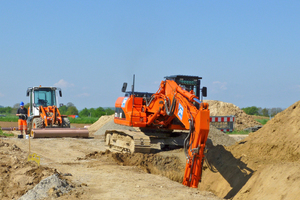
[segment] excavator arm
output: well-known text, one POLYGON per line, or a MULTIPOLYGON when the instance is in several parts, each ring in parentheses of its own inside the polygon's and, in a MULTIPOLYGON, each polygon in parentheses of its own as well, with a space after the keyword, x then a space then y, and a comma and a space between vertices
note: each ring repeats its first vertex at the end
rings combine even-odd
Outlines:
POLYGON ((167 99, 172 99, 172 103, 169 108, 167 104, 164 105, 164 109, 168 115, 174 116, 181 121, 184 126, 189 129, 189 133, 187 137, 184 142, 184 145, 186 157, 186 165, 184 177, 183 184, 190 187, 197 188, 198 184, 201 179, 202 168, 204 156, 204 151, 207 138, 209 132, 210 114, 207 103, 203 103, 194 95, 193 91, 189 92, 183 89, 174 81, 167 80, 164 82, 162 82, 160 90, 162 96, 164 95, 165 102, 168 102, 167 99), (199 104, 199 109, 193 104, 195 103, 199 104))
POLYGON ((184 176, 183 180, 183 184, 190 187, 197 188, 198 184, 201 180, 202 169, 204 157, 204 151, 207 138, 209 132, 209 128, 210 116, 207 103, 201 103, 199 110, 195 117, 190 119, 190 131, 188 136, 184 142, 184 147, 187 161, 186 164, 184 176))
POLYGON ((167 80, 162 82, 158 92, 154 94, 154 99, 151 104, 147 107, 148 111, 154 113, 148 117, 147 125, 150 126, 155 122, 160 125, 169 128, 172 126, 171 121, 176 118, 190 131, 184 143, 186 158, 186 165, 183 184, 187 186, 197 188, 198 184, 201 179, 202 166, 204 157, 204 151, 207 138, 209 132, 210 114, 207 103, 202 103, 193 92, 194 91, 189 92, 183 89, 173 80, 167 80), (194 104, 199 104, 199 110, 194 104), (162 119, 162 116, 169 116, 162 119), (161 102, 158 105, 157 102, 161 102))

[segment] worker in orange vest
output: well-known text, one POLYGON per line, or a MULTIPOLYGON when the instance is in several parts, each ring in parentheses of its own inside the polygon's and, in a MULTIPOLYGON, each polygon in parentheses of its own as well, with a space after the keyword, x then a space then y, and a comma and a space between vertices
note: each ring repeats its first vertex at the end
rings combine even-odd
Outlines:
POLYGON ((21 102, 20 104, 20 108, 18 108, 16 116, 19 116, 18 124, 18 128, 20 131, 21 135, 19 135, 19 138, 23 138, 23 129, 26 135, 27 129, 27 115, 28 111, 27 110, 24 106, 24 102, 21 102))

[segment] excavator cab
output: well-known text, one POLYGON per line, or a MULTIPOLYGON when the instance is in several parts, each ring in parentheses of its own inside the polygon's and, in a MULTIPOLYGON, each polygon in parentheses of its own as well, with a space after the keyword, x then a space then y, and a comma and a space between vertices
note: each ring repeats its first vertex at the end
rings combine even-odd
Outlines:
POLYGON ((201 81, 202 77, 195 76, 179 75, 178 75, 171 75, 173 76, 169 76, 163 77, 167 80, 172 80, 174 81, 185 90, 189 92, 193 90, 195 93, 195 94, 199 99, 200 101, 200 90, 202 93, 202 97, 206 97, 207 95, 207 89, 206 87, 200 88, 200 79, 201 81))

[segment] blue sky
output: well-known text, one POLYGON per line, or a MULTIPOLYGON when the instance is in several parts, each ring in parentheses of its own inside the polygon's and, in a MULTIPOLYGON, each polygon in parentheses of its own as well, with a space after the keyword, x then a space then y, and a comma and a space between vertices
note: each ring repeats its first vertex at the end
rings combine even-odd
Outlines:
POLYGON ((147 92, 156 92, 161 81, 168 75, 194 75, 202 77, 202 86, 208 87, 208 99, 217 100, 232 103, 240 107, 254 106, 271 108, 276 107, 287 108, 300 99, 300 1, 258 1, 254 0, 244 1, 198 1, 155 0, 143 1, 139 0, 133 1, 90 1, 0 1, 0 106, 12 106, 20 101, 29 102, 25 94, 27 87, 38 86, 60 86, 63 91, 63 97, 58 100, 65 104, 72 102, 78 109, 104 107, 113 107, 117 97, 122 96, 121 89, 123 82, 128 82, 131 86, 133 74, 135 74, 136 91, 147 92))

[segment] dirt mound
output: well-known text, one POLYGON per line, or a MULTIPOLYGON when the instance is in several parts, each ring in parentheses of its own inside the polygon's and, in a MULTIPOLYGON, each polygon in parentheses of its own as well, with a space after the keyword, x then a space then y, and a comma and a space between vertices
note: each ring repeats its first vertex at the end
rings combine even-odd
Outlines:
POLYGON ((132 127, 116 124, 114 122, 113 118, 109 121, 108 121, 95 132, 94 135, 104 135, 107 129, 108 130, 115 130, 119 129, 126 130, 136 131, 140 130, 136 127, 132 127))
POLYGON ((227 134, 219 130, 213 126, 211 124, 208 136, 208 138, 207 142, 209 142, 211 141, 214 146, 219 145, 230 146, 236 143, 236 140, 231 137, 227 134))
POLYGON ((44 178, 55 173, 56 170, 45 167, 41 167, 43 166, 38 167, 36 163, 32 162, 27 162, 27 154, 23 152, 20 148, 15 145, 11 145, 4 141, 0 141, 0 171, 1 175, 0 184, 0 199, 15 199, 20 197, 24 194, 31 189, 44 178))
POLYGON ((234 115, 235 117, 235 125, 234 129, 237 130, 243 130, 243 129, 256 126, 261 125, 260 123, 255 120, 254 120, 252 116, 248 115, 242 110, 237 106, 231 103, 221 102, 223 101, 209 100, 205 100, 203 101, 209 104, 210 114, 212 116, 225 116, 234 115))
POLYGON ((212 191, 216 194, 221 197, 237 199, 297 199, 300 194, 299 186, 300 182, 300 100, 277 115, 262 128, 256 132, 252 133, 244 140, 230 147, 225 147, 219 146, 210 148, 207 154, 207 164, 203 176, 202 189, 212 191))
POLYGON ((130 127, 124 126, 117 124, 115 124, 113 118, 114 120, 114 115, 110 115, 108 116, 102 116, 94 123, 88 128, 90 136, 91 135, 104 135, 106 130, 111 129, 119 129, 134 130, 138 130, 138 129, 134 127, 130 127))
POLYGON ((258 157, 265 160, 270 163, 283 161, 286 162, 294 162, 300 160, 300 101, 299 101, 277 115, 258 131, 249 135, 249 136, 242 145, 237 145, 234 149, 237 151, 242 150, 247 153, 247 157, 252 156, 254 159, 258 157))
POLYGON ((94 123, 88 128, 90 136, 91 135, 92 135, 97 131, 105 124, 109 121, 113 120, 114 116, 115 115, 105 115, 107 116, 102 116, 94 123))

